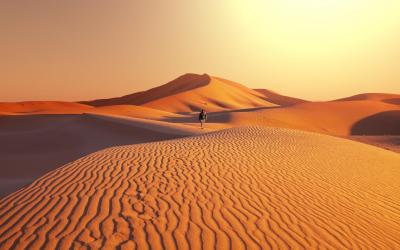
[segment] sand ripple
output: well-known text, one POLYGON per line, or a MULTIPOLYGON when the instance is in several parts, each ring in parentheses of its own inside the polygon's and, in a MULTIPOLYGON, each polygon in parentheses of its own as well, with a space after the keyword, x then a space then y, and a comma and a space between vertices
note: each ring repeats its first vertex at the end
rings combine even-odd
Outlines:
POLYGON ((251 249, 328 248, 332 249, 355 248, 389 249, 400 248, 400 155, 367 145, 328 136, 286 129, 249 127, 230 129, 204 135, 175 140, 109 148, 89 155, 49 173, 28 186, 0 200, 0 249, 74 249, 78 248, 161 249, 251 249))

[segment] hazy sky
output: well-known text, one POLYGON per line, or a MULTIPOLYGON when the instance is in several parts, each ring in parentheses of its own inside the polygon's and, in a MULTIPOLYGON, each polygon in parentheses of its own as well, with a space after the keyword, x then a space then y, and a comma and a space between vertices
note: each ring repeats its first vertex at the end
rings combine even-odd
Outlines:
POLYGON ((0 101, 41 100, 79 100, 119 96, 157 86, 188 72, 211 74, 242 83, 250 87, 265 88, 289 95, 314 100, 325 100, 366 92, 385 92, 400 93, 400 0, 274 0, 157 0, 134 1, 122 0, 24 0, 0 0, 0 101))

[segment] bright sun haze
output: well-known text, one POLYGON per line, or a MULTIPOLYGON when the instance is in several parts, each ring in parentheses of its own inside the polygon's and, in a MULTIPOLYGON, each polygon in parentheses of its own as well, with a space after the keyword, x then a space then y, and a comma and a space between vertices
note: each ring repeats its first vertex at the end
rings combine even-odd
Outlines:
POLYGON ((287 95, 313 100, 327 100, 367 92, 400 93, 400 0, 367 1, 353 0, 274 0, 230 0, 220 1, 208 0, 196 1, 176 0, 166 1, 80 0, 60 1, 42 0, 34 1, 6 0, 0 2, 0 51, 1 59, 0 72, 0 101, 46 100, 64 100, 73 101, 118 96, 158 86, 186 72, 205 73, 233 80, 253 88, 266 88, 287 95))

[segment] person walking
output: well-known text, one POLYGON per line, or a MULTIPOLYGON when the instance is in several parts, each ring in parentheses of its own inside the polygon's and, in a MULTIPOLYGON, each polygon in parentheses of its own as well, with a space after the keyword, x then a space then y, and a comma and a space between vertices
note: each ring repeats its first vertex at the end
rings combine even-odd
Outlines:
POLYGON ((202 109, 199 115, 199 119, 201 126, 202 130, 203 128, 204 130, 203 123, 204 125, 207 119, 207 114, 205 110, 203 109, 202 109))

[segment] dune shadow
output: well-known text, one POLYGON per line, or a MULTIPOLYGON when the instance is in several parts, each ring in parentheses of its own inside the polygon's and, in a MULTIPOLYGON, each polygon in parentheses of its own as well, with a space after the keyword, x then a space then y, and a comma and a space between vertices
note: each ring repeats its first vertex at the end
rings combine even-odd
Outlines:
POLYGON ((400 110, 394 110, 390 111, 386 111, 372 115, 360 120, 354 124, 351 129, 351 135, 400 135, 400 110))
POLYGON ((389 98, 391 99, 386 99, 382 100, 383 102, 396 105, 400 105, 400 98, 389 98))
POLYGON ((0 183, 5 185, 0 185, 0 197, 22 186, 23 183, 29 183, 34 179, 56 168, 89 154, 109 147, 125 145, 130 145, 150 142, 179 138, 184 136, 158 132, 144 128, 137 127, 106 120, 98 119, 89 115, 57 115, 39 114, 37 115, 5 116, 0 117, 0 169, 0 183))

